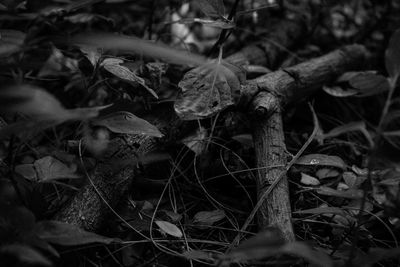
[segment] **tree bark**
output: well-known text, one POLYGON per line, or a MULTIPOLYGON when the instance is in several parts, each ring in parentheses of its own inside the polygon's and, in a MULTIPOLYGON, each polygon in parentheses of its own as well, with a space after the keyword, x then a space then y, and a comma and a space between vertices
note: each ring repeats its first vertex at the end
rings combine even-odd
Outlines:
POLYGON ((247 92, 250 96, 256 89, 261 90, 257 92, 251 104, 253 111, 257 111, 253 115, 253 137, 255 148, 258 171, 257 188, 259 199, 277 177, 281 178, 268 196, 264 199, 258 200, 263 202, 257 213, 258 225, 260 229, 270 226, 275 226, 281 230, 286 240, 290 242, 295 240, 291 219, 291 212, 288 183, 286 175, 280 176, 285 170, 286 160, 286 151, 281 114, 282 107, 292 102, 297 102, 301 99, 313 93, 324 84, 332 80, 344 72, 357 69, 364 63, 368 55, 364 47, 357 45, 352 45, 330 53, 326 55, 289 68, 267 74, 250 82, 247 92))
MULTIPOLYGON (((274 113, 270 116, 261 115, 257 116, 253 119, 253 135, 258 173, 256 185, 259 199, 264 192, 285 169, 287 161, 286 147, 284 141, 284 136, 279 100, 274 97, 270 99, 276 103, 270 103, 277 106, 274 113)), ((291 220, 291 209, 287 177, 283 177, 279 182, 271 193, 261 206, 257 215, 257 219, 259 230, 265 229, 267 227, 273 226, 281 230, 286 241, 295 241, 295 236, 291 220)))

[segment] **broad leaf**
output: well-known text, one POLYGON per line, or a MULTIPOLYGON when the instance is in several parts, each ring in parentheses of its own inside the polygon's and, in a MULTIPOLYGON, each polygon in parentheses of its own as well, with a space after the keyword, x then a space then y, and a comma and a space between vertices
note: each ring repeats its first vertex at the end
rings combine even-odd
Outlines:
MULTIPOLYGON (((361 209, 362 200, 360 199, 354 199, 356 200, 352 200, 345 206, 342 208, 348 209, 349 213, 353 215, 357 215, 360 213, 361 209)), ((369 201, 365 201, 363 209, 363 213, 364 215, 371 214, 372 210, 373 212, 374 205, 369 201)))
POLYGON ((36 171, 33 164, 21 164, 15 166, 15 172, 19 174, 23 177, 28 180, 34 181, 38 180, 36 171))
POLYGON ((184 235, 183 234, 179 228, 175 225, 169 222, 165 221, 155 221, 155 222, 160 229, 165 233, 172 236, 180 238, 184 235))
POLYGON ((193 220, 196 223, 206 225, 211 225, 216 222, 221 220, 227 216, 223 210, 214 210, 212 211, 203 211, 199 212, 194 215, 193 220))
POLYGON ((225 6, 224 8, 223 0, 198 0, 193 2, 194 4, 198 6, 203 13, 207 16, 211 18, 218 18, 224 15, 225 11, 225 6))
POLYGON ((166 215, 174 222, 178 222, 182 219, 182 215, 174 212, 172 211, 167 210, 163 210, 163 211, 165 214, 166 215))
POLYGON ((336 97, 348 97, 350 96, 365 97, 383 93, 389 89, 389 83, 386 77, 379 75, 374 71, 351 71, 343 74, 339 77, 333 85, 329 86, 324 86, 323 89, 326 93, 336 97))
POLYGON ((396 31, 395 31, 390 40, 389 43, 388 47, 385 54, 385 61, 386 69, 389 75, 393 82, 394 83, 395 83, 400 74, 400 29, 396 31))
POLYGON ((341 86, 337 85, 329 86, 325 86, 324 84, 323 89, 326 93, 335 97, 347 97, 357 95, 358 91, 354 89, 348 88, 345 89, 341 86))
POLYGON ((182 91, 180 98, 175 103, 175 110, 182 120, 192 120, 206 118, 215 114, 234 104, 240 96, 241 84, 245 79, 245 73, 243 69, 224 61, 221 62, 215 61, 193 69, 185 74, 182 80, 178 85, 182 91))
POLYGON ((50 156, 45 157, 35 161, 33 165, 34 165, 37 175, 39 181, 49 181, 57 179, 66 178, 76 178, 81 177, 76 174, 77 166, 75 165, 68 166, 60 161, 50 156))
POLYGON ((371 73, 367 72, 362 72, 355 76, 349 80, 349 84, 355 89, 356 89, 360 92, 356 95, 361 97, 370 96, 385 92, 389 90, 389 84, 388 80, 384 76, 371 73))
POLYGON ((96 47, 85 45, 80 45, 79 48, 84 55, 90 62, 93 65, 91 66, 96 66, 101 57, 102 53, 101 54, 101 49, 96 48, 96 47))
POLYGON ((345 182, 349 187, 350 188, 359 188, 359 187, 367 178, 364 176, 358 176, 353 172, 344 172, 343 175, 343 179, 345 182))
POLYGON ((347 166, 343 160, 339 157, 337 156, 333 156, 322 154, 310 154, 301 157, 297 160, 295 164, 299 165, 314 166, 325 166, 338 168, 344 170, 348 167, 347 166))
POLYGON ((95 243, 108 244, 116 242, 120 242, 120 240, 115 238, 110 238, 106 237, 90 232, 83 230, 76 226, 67 223, 56 221, 41 221, 35 224, 35 233, 41 238, 50 243, 59 245, 68 246, 84 245, 86 244, 95 243))
POLYGON ((339 171, 335 169, 331 168, 320 168, 315 174, 318 179, 324 179, 336 177, 340 175, 339 171))
POLYGON ((206 141, 207 135, 207 130, 203 127, 201 127, 196 130, 196 132, 185 137, 181 142, 185 145, 197 155, 200 155, 205 152, 206 147, 207 143, 206 141))
POLYGON ((318 179, 307 174, 303 173, 301 173, 301 178, 300 182, 305 185, 319 185, 320 183, 318 179))
POLYGON ((111 131, 115 133, 131 134, 148 135, 146 136, 162 137, 163 135, 157 128, 148 122, 136 116, 129 112, 123 111, 119 111, 121 112, 116 112, 93 120, 92 124, 96 126, 101 126, 105 127, 111 131))
POLYGON ((105 58, 100 65, 109 72, 121 79, 128 82, 140 84, 143 87, 149 92, 156 98, 158 98, 157 94, 149 87, 145 84, 145 80, 137 75, 127 67, 122 65, 125 62, 121 59, 117 58, 105 58))

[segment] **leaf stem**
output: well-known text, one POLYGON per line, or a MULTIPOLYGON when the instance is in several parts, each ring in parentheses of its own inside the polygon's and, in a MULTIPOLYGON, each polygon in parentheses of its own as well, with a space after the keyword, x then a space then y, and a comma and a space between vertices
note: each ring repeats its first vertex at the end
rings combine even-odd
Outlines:
MULTIPOLYGON (((229 36, 231 32, 231 29, 223 29, 220 34, 218 39, 209 52, 207 56, 211 56, 215 51, 218 48, 224 43, 229 36)), ((234 4, 233 5, 227 18, 228 21, 232 20, 236 14, 237 7, 240 0, 235 0, 234 4)))

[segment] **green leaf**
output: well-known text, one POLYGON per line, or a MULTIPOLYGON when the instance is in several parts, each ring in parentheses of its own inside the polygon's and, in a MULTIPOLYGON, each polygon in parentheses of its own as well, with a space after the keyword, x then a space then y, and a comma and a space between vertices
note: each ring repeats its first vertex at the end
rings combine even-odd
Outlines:
POLYGON ((347 97, 357 95, 357 90, 349 88, 343 89, 342 86, 337 85, 329 86, 324 85, 323 88, 323 89, 326 93, 335 97, 347 97))
POLYGON ((357 96, 363 97, 368 96, 370 96, 382 93, 388 91, 390 86, 388 81, 385 76, 375 74, 373 73, 366 72, 362 72, 360 73, 349 80, 349 84, 354 88, 358 90, 357 96))
POLYGON ((121 242, 121 240, 114 238, 110 238, 106 237, 90 232, 85 231, 78 227, 67 223, 56 221, 41 221, 35 224, 35 233, 41 238, 50 243, 60 245, 66 246, 70 246, 83 245, 93 243, 110 244, 116 242, 121 242))
POLYGON ((336 177, 340 175, 339 171, 335 169, 329 167, 327 168, 322 168, 318 170, 315 174, 318 179, 324 179, 336 177))
POLYGON ((151 136, 156 137, 162 137, 163 135, 157 128, 145 120, 142 119, 129 112, 123 111, 119 111, 96 119, 92 121, 92 124, 96 126, 101 126, 105 127, 111 131, 115 133, 131 134, 135 134, 151 136))
POLYGON ((382 93, 389 90, 389 83, 386 77, 379 75, 374 71, 352 71, 344 73, 340 76, 332 86, 324 86, 323 88, 325 92, 333 96, 338 97, 350 97, 348 96, 365 97, 370 96, 382 93))
POLYGON ((183 234, 179 228, 175 225, 169 222, 165 221, 155 221, 155 222, 160 229, 165 233, 172 236, 180 238, 184 235, 183 234))
POLYGON ((386 69, 388 73, 390 78, 392 79, 393 83, 395 83, 400 74, 400 29, 398 29, 398 30, 394 32, 390 39, 388 47, 385 54, 385 61, 386 69))
POLYGON ((178 85, 182 92, 175 104, 175 111, 182 120, 192 120, 206 118, 214 115, 232 105, 236 102, 240 95, 241 85, 245 80, 245 73, 243 69, 224 61, 214 61, 198 67, 186 73, 178 85))
POLYGON ((208 135, 207 131, 208 130, 203 127, 199 127, 196 131, 196 132, 189 135, 184 138, 183 137, 182 143, 185 145, 197 155, 200 155, 204 153, 206 148, 207 142, 206 143, 207 135, 208 135))
POLYGON ((353 172, 344 172, 342 176, 343 176, 343 179, 345 182, 349 187, 349 188, 353 188, 357 189, 367 178, 364 176, 358 176, 353 172))
POLYGON ((149 92, 156 98, 158 99, 158 97, 156 93, 151 88, 147 86, 144 79, 138 76, 127 67, 120 64, 124 63, 125 62, 121 59, 117 58, 105 58, 100 65, 109 72, 121 79, 132 83, 136 83, 141 85, 143 87, 149 92))
POLYGON ((79 48, 84 55, 90 62, 93 65, 91 66, 96 66, 97 62, 100 60, 102 53, 101 54, 101 49, 98 49, 95 47, 87 45, 80 45, 79 48))
POLYGON ((225 13, 225 8, 223 2, 223 0, 198 0, 193 2, 205 15, 211 18, 217 18, 222 17, 225 13))
POLYGON ((345 163, 341 158, 337 156, 333 156, 322 154, 310 154, 301 157, 297 160, 295 164, 299 165, 314 166, 322 166, 335 167, 343 170, 347 169, 347 165, 345 163))
POLYGON ((303 173, 301 173, 301 178, 300 182, 305 185, 319 185, 320 183, 318 179, 307 174, 303 173))

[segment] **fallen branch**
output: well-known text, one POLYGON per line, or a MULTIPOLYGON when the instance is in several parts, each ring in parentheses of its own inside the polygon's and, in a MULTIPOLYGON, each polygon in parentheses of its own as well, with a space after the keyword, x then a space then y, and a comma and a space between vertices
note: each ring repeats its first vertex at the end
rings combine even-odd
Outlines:
MULTIPOLYGON (((251 108, 254 112, 253 121, 253 135, 259 172, 257 183, 258 202, 242 227, 240 233, 245 232, 258 210, 258 225, 262 228, 268 226, 275 226, 282 231, 287 241, 293 241, 295 238, 291 221, 291 214, 288 184, 286 177, 286 170, 294 163, 293 159, 286 167, 286 152, 281 114, 281 110, 286 104, 297 102, 313 93, 326 83, 334 79, 344 72, 357 69, 364 64, 368 56, 367 50, 363 46, 357 45, 351 45, 322 56, 289 68, 270 73, 251 81, 244 89, 244 93, 250 99, 254 99, 251 103, 251 108)), ((242 234, 238 234, 232 245, 238 244, 242 234)))

